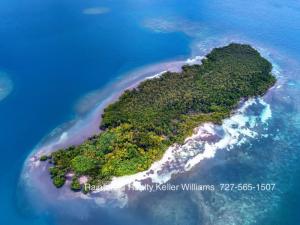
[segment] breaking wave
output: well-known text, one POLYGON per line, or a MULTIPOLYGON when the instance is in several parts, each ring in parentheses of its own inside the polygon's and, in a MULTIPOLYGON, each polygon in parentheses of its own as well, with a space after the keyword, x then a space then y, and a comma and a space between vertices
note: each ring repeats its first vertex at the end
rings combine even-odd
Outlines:
POLYGON ((189 171, 197 165, 204 159, 213 158, 218 150, 230 150, 236 145, 241 145, 251 138, 255 138, 259 135, 264 136, 263 132, 257 132, 267 126, 268 121, 271 117, 272 113, 270 105, 261 98, 253 98, 242 103, 241 107, 237 109, 231 117, 223 121, 222 125, 215 125, 211 123, 205 123, 195 129, 194 134, 186 139, 183 145, 174 145, 168 148, 162 159, 156 162, 146 171, 138 173, 133 175, 113 178, 112 182, 104 187, 105 191, 110 190, 109 195, 100 191, 93 192, 92 196, 99 205, 103 205, 109 203, 121 207, 125 206, 128 200, 128 194, 125 187, 130 187, 141 191, 145 190, 145 183, 149 183, 162 184, 168 182, 172 177, 172 175, 189 171))

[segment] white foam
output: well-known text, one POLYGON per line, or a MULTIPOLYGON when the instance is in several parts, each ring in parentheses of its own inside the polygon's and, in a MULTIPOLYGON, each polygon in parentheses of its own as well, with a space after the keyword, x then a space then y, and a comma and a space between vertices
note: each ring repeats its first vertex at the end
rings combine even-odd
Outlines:
POLYGON ((186 61, 187 64, 201 64, 201 61, 206 57, 202 56, 196 56, 192 58, 188 58, 186 61))
POLYGON ((265 102, 261 99, 259 101, 261 102, 259 103, 265 106, 261 114, 261 118, 260 116, 262 122, 265 123, 272 117, 272 113, 270 105, 265 102))
MULTIPOLYGON (((170 180, 173 174, 185 172, 190 170, 205 159, 213 158, 218 150, 223 149, 229 150, 233 148, 233 146, 243 144, 248 138, 254 138, 259 134, 253 129, 260 125, 266 124, 271 117, 271 109, 269 105, 261 99, 250 99, 243 104, 230 118, 224 120, 221 126, 215 125, 211 123, 205 123, 195 129, 195 133, 190 137, 188 137, 182 146, 175 144, 167 149, 161 160, 156 162, 146 171, 138 173, 133 175, 120 177, 114 177, 110 183, 104 187, 107 190, 112 190, 111 193, 116 193, 113 195, 106 196, 106 203, 112 200, 117 200, 112 196, 123 196, 119 202, 120 207, 125 205, 128 199, 127 195, 124 191, 124 187, 127 186, 133 187, 137 190, 143 190, 144 186, 143 181, 150 179, 152 183, 165 183, 170 180), (249 108, 255 104, 259 104, 264 107, 260 115, 254 116, 248 116, 246 112, 249 108), (207 141, 207 138, 214 137, 220 129, 225 133, 214 141, 207 141)), ((101 198, 101 191, 98 191, 99 194, 101 198)))
POLYGON ((167 70, 163 71, 154 75, 146 77, 145 79, 148 79, 146 80, 151 79, 158 78, 163 74, 167 72, 167 70))

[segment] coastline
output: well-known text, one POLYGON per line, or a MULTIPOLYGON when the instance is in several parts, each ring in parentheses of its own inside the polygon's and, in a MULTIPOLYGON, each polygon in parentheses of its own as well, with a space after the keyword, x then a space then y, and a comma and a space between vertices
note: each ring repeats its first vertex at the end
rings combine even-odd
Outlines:
MULTIPOLYGON (((3 155, 1 182, 3 189, 1 193, 2 206, 0 224, 33 225, 219 225, 229 224, 268 225, 278 224, 295 225, 300 221, 300 143, 300 53, 299 30, 300 8, 296 1, 256 1, 247 3, 242 1, 191 1, 184 5, 181 1, 106 1, 101 2, 73 1, 50 1, 21 3, 3 0, 2 5, 3 20, 0 27, 3 32, 1 68, 13 82, 11 92, 0 102, 2 135, 1 144, 3 155), (273 72, 277 78, 277 83, 262 95, 262 99, 246 99, 235 105, 225 117, 229 120, 217 122, 218 126, 202 122, 195 123, 186 136, 180 140, 180 146, 172 146, 161 160, 170 143, 165 146, 160 156, 151 162, 139 160, 144 167, 139 171, 127 173, 127 169, 133 168, 135 160, 126 167, 126 159, 118 164, 124 165, 123 175, 118 175, 105 187, 91 181, 90 175, 98 174, 87 172, 87 184, 96 185, 94 193, 85 194, 85 187, 80 191, 72 190, 74 180, 84 183, 84 178, 78 173, 71 173, 72 167, 67 169, 65 186, 57 189, 47 167, 55 167, 53 157, 43 162, 29 160, 41 150, 57 152, 56 147, 76 143, 86 156, 87 150, 102 149, 100 144, 91 145, 85 139, 98 131, 101 107, 116 101, 118 93, 144 79, 146 83, 161 80, 159 73, 169 69, 160 63, 184 61, 188 58, 207 54, 217 47, 223 47, 231 42, 249 44, 273 65, 273 72), (213 185, 214 190, 182 190, 181 185, 213 185), (90 15, 84 14, 85 9, 104 8, 109 9, 108 13, 90 15), (228 186, 248 186, 245 190, 226 191, 228 186), (180 186, 179 190, 160 190, 157 186, 162 187, 170 185, 180 186), (144 176, 138 172, 147 170, 154 162, 156 166, 144 176), (263 191, 262 186, 276 185, 273 190, 263 191), (259 186, 254 190, 248 187, 259 186), (245 111, 238 111, 245 106, 245 111)), ((146 95, 144 103, 122 108, 126 112, 157 101, 160 97, 151 98, 146 95)), ((165 94, 169 88, 177 92, 182 89, 188 94, 192 89, 181 84, 174 88, 168 85, 161 87, 165 94)), ((103 132, 89 141, 102 139, 103 132)), ((96 164, 101 175, 100 156, 96 164)), ((166 116, 169 110, 161 110, 162 117, 166 116)), ((126 122, 125 112, 120 118, 126 122)), ((166 103, 172 105, 171 97, 166 103)), ((124 155, 129 153, 128 149, 124 149, 124 155)), ((212 72, 212 80, 216 74, 212 72)))
MULTIPOLYGON (((100 132, 99 125, 101 121, 101 116, 104 109, 110 104, 115 102, 123 94, 125 90, 129 90, 136 87, 142 82, 148 79, 152 79, 159 76, 166 71, 176 72, 180 72, 183 65, 188 64, 199 64, 202 58, 197 56, 195 59, 191 59, 174 61, 169 61, 155 64, 136 69, 123 75, 107 85, 101 90, 92 91, 79 100, 79 105, 84 105, 84 109, 76 109, 79 111, 83 111, 83 117, 75 119, 55 129, 43 140, 35 148, 29 155, 28 159, 35 156, 41 156, 42 154, 46 154, 58 149, 80 144, 90 137, 100 132), (90 106, 85 106, 86 102, 90 102, 90 106), (78 134, 77 132, 77 128, 81 128, 78 134), (111 90, 117 90, 112 92, 111 90), (66 128, 62 127, 66 125, 66 128), (60 130, 66 130, 63 132, 60 130)), ((80 106, 76 107, 80 108, 80 106)))
MULTIPOLYGON (((118 202, 118 206, 124 206, 127 201, 127 194, 121 189, 125 186, 130 185, 134 185, 136 189, 142 189, 142 180, 151 178, 152 182, 160 183, 164 183, 171 179, 173 174, 191 170, 196 165, 203 159, 213 157, 217 148, 224 147, 238 143, 237 139, 232 141, 228 136, 224 140, 213 130, 219 126, 209 123, 199 124, 192 136, 187 138, 182 146, 178 145, 170 146, 163 156, 161 160, 154 162, 152 166, 147 170, 133 175, 113 178, 111 182, 104 187, 113 190, 109 195, 94 191, 90 195, 86 195, 79 193, 70 193, 66 194, 70 190, 62 189, 65 197, 95 198, 95 201, 100 202, 107 203, 107 199, 119 200, 122 199, 124 201, 118 202), (181 151, 186 144, 188 148, 191 143, 193 144, 194 140, 200 141, 204 143, 208 141, 213 142, 220 142, 213 150, 211 145, 208 150, 202 154, 198 152, 193 152, 194 156, 199 156, 195 159, 191 160, 188 165, 187 162, 182 162, 183 167, 179 170, 174 170, 164 175, 161 172, 163 167, 170 167, 170 159, 175 159, 176 155, 181 153, 188 154, 187 151, 181 151)), ((47 146, 38 148, 28 157, 30 163, 24 167, 24 171, 28 167, 27 175, 36 168, 40 166, 39 159, 40 155, 65 147, 82 143, 86 139, 100 132, 99 126, 103 109, 109 104, 117 100, 124 91, 135 87, 141 82, 147 79, 151 79, 156 77, 164 71, 163 67, 170 71, 177 72, 181 70, 181 66, 185 64, 197 64, 203 57, 198 56, 193 60, 189 59, 185 61, 178 61, 156 64, 140 70, 139 69, 126 75, 116 84, 123 87, 108 97, 89 112, 85 118, 79 120, 70 128, 68 132, 64 132, 57 137, 55 142, 47 146), (130 74, 139 74, 136 76, 131 76, 127 79, 130 74), (78 133, 76 130, 80 128, 78 133), (76 134, 74 136, 72 132, 76 134)), ((252 104, 264 104, 261 99, 250 99, 237 108, 230 118, 224 120, 221 126, 226 126, 226 130, 235 120, 240 120, 240 127, 245 126, 246 118, 241 118, 241 114, 252 104)), ((246 129, 243 134, 253 138, 255 134, 246 129)), ((41 173, 48 172, 44 166, 41 173)), ((100 95, 107 90, 106 88, 98 94, 100 95)), ((268 121, 268 118, 263 121, 268 121)), ((57 190, 55 192, 62 192, 57 190)))
MULTIPOLYGON (((44 177, 40 174, 47 172, 47 174, 49 165, 41 165, 39 158, 44 154, 48 154, 61 148, 65 148, 74 145, 79 145, 89 138, 100 132, 99 125, 101 121, 101 115, 105 107, 118 100, 119 96, 126 90, 136 87, 140 82, 157 77, 166 71, 176 72, 180 72, 183 65, 187 64, 191 65, 201 63, 203 56, 196 56, 196 57, 183 60, 166 61, 161 63, 153 64, 136 69, 116 78, 113 82, 109 83, 104 89, 93 91, 87 94, 81 99, 79 100, 79 104, 84 105, 86 101, 90 101, 90 95, 93 98, 92 103, 87 108, 85 105, 82 115, 69 122, 65 123, 51 131, 50 134, 43 138, 41 142, 29 153, 25 161, 21 175, 21 184, 25 185, 29 185, 29 180, 35 180, 38 184, 30 187, 34 189, 36 188, 40 190, 46 187, 45 183, 51 183, 49 177, 49 176, 44 177), (43 188, 38 188, 39 184, 45 187, 43 188), (43 180, 43 182, 38 182, 38 179, 43 180), (112 94, 110 90, 116 90, 112 94), (41 169, 37 170, 38 166, 41 169)), ((78 193, 71 192, 67 194, 68 190, 63 190, 66 188, 56 189, 55 187, 53 194, 58 195, 61 189, 66 196, 78 196, 78 193)), ((84 194, 79 194, 80 197, 86 198, 84 194)))

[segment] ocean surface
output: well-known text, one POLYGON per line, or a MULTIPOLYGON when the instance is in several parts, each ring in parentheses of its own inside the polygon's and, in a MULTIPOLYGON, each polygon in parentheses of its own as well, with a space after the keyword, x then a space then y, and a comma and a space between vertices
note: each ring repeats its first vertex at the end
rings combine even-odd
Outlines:
POLYGON ((239 0, 184 1, 176 0, 117 0, 113 1, 55 0, 1 0, 0 5, 0 73, 0 225, 79 225, 83 224, 104 225, 132 224, 147 225, 249 225, 300 225, 300 143, 300 2, 295 0, 255 0, 246 2, 239 0), (96 113, 108 101, 116 96, 125 88, 140 80, 168 69, 177 70, 183 62, 190 62, 206 54, 214 47, 226 45, 232 41, 251 44, 273 63, 278 82, 262 99, 253 99, 243 104, 237 113, 220 126, 209 125, 199 128, 219 137, 214 143, 207 143, 196 135, 187 145, 172 150, 180 156, 178 164, 170 163, 169 170, 152 179, 173 184, 190 183, 210 184, 231 183, 246 183, 255 184, 276 183, 274 191, 209 191, 137 193, 121 206, 112 202, 103 204, 103 198, 85 199, 78 197, 61 199, 65 192, 60 192, 48 184, 49 178, 37 179, 41 169, 34 172, 27 169, 31 158, 37 151, 82 140, 98 126, 93 122, 100 118, 96 113), (187 151, 194 154, 186 158, 187 151))

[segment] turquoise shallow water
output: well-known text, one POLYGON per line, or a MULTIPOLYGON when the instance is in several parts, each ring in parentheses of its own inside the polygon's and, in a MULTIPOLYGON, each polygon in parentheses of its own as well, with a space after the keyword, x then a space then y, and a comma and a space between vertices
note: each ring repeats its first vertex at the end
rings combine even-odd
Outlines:
MULTIPOLYGON (((14 88, 0 103, 0 137, 1 161, 0 224, 52 224, 188 224, 255 224, 296 225, 300 223, 299 210, 299 146, 298 142, 300 134, 299 96, 300 24, 300 4, 296 1, 252 1, 248 3, 236 0, 210 1, 191 0, 187 3, 178 0, 154 1, 73 1, 42 1, 33 0, 25 1, 3 0, 0 4, 0 70, 6 73, 14 88), (272 116, 267 125, 257 127, 257 132, 264 135, 249 139, 242 145, 236 146, 229 151, 219 151, 214 158, 203 161, 189 172, 170 181, 174 183, 193 182, 203 183, 238 182, 256 183, 271 182, 276 183, 276 190, 272 192, 237 192, 227 193, 216 191, 212 193, 183 192, 139 194, 125 209, 107 208, 99 208, 95 204, 80 200, 67 202, 63 205, 45 204, 38 192, 34 193, 34 198, 26 198, 23 184, 19 182, 24 161, 37 144, 56 127, 71 120, 84 117, 85 105, 78 105, 78 101, 89 92, 107 87, 117 82, 131 70, 164 61, 183 59, 197 55, 202 55, 209 48, 227 43, 233 40, 250 43, 259 48, 280 67, 280 84, 268 94, 265 101, 271 105, 272 116)), ((261 109, 255 107, 246 113, 252 114, 261 109)), ((58 134, 64 131, 56 130, 58 134)))

